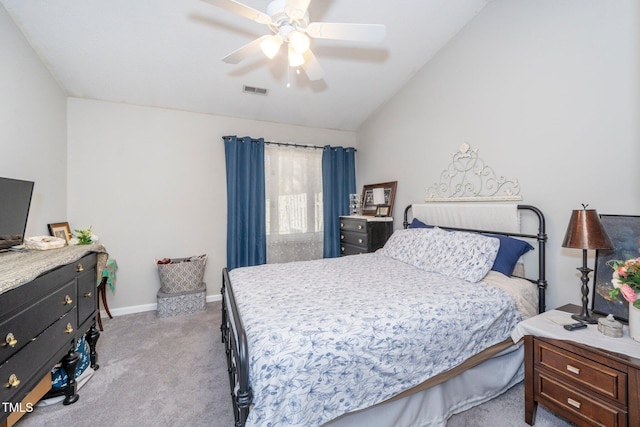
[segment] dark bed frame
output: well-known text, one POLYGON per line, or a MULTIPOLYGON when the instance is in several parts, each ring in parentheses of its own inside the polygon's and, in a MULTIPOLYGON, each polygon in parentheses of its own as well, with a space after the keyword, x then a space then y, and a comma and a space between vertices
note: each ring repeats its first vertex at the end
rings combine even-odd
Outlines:
MULTIPOLYGON (((248 415, 251 408, 253 398, 249 375, 249 362, 247 338, 243 323, 239 314, 235 297, 228 274, 228 270, 224 268, 222 272, 222 319, 221 328, 222 341, 225 345, 230 388, 234 411, 235 427, 244 427, 248 415)), ((545 218, 541 211, 534 206, 526 205, 517 205, 518 209, 532 211, 538 217, 538 234, 528 234, 510 233, 449 227, 440 227, 444 229, 505 235, 515 237, 534 239, 538 241, 538 276, 536 280, 526 279, 538 285, 539 295, 539 302, 538 309, 540 313, 545 312, 545 294, 547 283, 545 276, 545 248, 547 237, 545 230, 545 218)), ((408 214, 412 205, 405 207, 403 227, 408 228, 408 214)))

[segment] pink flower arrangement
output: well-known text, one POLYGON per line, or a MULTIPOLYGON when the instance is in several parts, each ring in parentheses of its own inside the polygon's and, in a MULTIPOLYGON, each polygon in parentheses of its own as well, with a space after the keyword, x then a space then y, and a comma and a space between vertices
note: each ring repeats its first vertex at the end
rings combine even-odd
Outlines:
POLYGON ((614 269, 611 282, 614 288, 610 292, 610 297, 613 299, 617 298, 620 294, 631 304, 640 309, 640 299, 637 294, 640 290, 640 257, 626 260, 627 261, 617 260, 608 261, 607 264, 614 269))

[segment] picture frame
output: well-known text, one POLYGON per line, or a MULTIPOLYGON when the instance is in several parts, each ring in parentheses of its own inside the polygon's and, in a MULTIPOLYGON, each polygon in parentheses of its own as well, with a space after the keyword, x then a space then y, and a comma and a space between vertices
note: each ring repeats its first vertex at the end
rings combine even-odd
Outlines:
POLYGON ((600 214, 600 219, 604 228, 614 245, 614 250, 596 250, 593 290, 591 299, 593 312, 606 315, 611 314, 617 319, 623 321, 628 321, 628 302, 620 296, 614 300, 610 298, 609 293, 613 288, 611 282, 613 270, 607 263, 613 260, 623 260, 640 257, 640 216, 624 215, 614 215, 600 214))
POLYGON ((389 207, 386 211, 386 215, 380 215, 383 216, 392 216, 393 210, 393 206, 397 185, 397 181, 383 183, 364 185, 363 187, 361 200, 362 206, 362 215, 375 216, 378 212, 378 205, 373 204, 373 190, 377 188, 384 188, 385 204, 380 206, 389 207))
POLYGON ((52 223, 48 224, 48 227, 50 235, 56 237, 63 238, 68 246, 72 236, 68 222, 60 222, 58 223, 52 223))
POLYGON ((389 215, 389 206, 383 205, 378 205, 377 208, 375 216, 380 217, 385 217, 389 215))

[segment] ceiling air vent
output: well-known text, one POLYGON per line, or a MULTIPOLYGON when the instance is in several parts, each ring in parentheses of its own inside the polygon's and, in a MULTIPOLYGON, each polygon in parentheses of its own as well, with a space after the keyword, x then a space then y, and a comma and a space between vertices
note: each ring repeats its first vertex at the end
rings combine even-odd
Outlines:
POLYGON ((243 88, 243 92, 251 94, 263 95, 264 96, 268 95, 268 89, 244 85, 243 88))

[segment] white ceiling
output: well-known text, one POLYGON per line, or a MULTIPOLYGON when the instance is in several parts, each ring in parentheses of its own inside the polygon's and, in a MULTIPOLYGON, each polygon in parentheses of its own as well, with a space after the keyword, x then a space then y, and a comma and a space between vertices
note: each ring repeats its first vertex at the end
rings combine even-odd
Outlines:
MULTIPOLYGON (((236 65, 225 64, 221 58, 259 36, 270 33, 267 27, 197 0, 0 0, 49 70, 69 96, 165 108, 330 129, 353 130, 403 86, 421 67, 491 0, 312 0, 309 9, 310 21, 386 24, 386 39, 380 45, 313 39, 311 48, 326 73, 322 81, 309 81, 303 72, 299 75, 288 68, 284 48, 272 61, 259 54, 236 65), (243 85, 268 88, 268 96, 244 94, 243 85)), ((269 0, 244 0, 244 4, 265 12, 269 0)))

